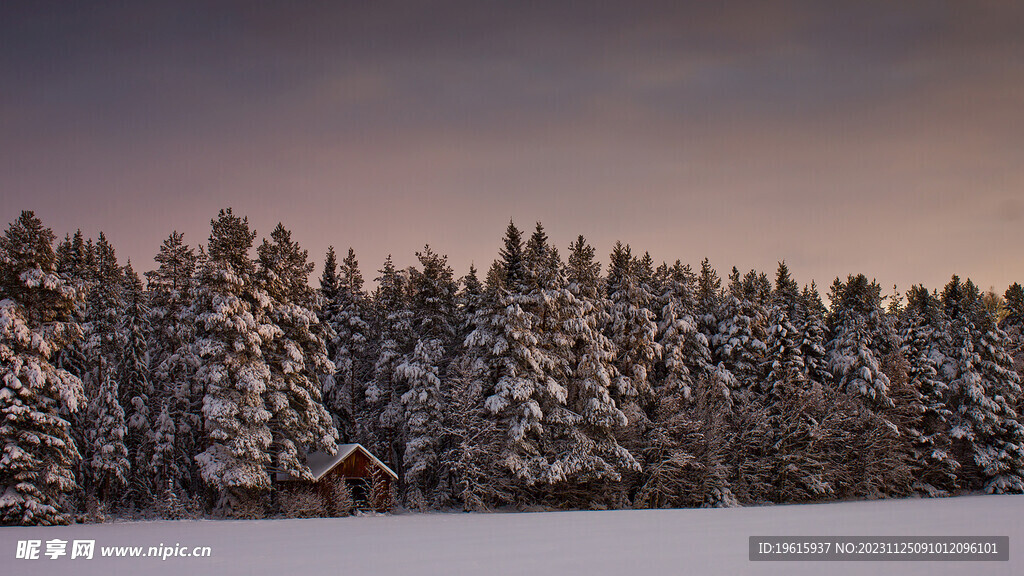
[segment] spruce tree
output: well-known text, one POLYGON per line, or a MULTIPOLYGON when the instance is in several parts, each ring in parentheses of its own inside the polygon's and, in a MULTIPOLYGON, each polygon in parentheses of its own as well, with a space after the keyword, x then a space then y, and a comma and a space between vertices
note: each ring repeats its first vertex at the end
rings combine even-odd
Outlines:
POLYGON ((337 260, 336 254, 333 246, 329 246, 326 254, 322 275, 321 273, 319 292, 322 302, 320 309, 323 315, 321 321, 327 324, 334 313, 333 304, 338 291, 337 260))
POLYGON ((130 499, 135 503, 147 502, 152 495, 153 487, 151 483, 152 474, 150 469, 151 453, 149 434, 154 424, 151 412, 153 391, 149 376, 147 328, 145 323, 150 311, 146 308, 141 281, 129 263, 124 267, 122 291, 125 306, 119 327, 121 347, 118 359, 118 369, 119 401, 123 409, 126 428, 125 444, 131 469, 128 486, 130 499))
POLYGON ((673 266, 660 268, 661 284, 659 338, 663 353, 655 378, 657 403, 643 438, 644 476, 638 499, 652 507, 675 506, 732 506, 738 504, 730 486, 728 452, 732 437, 731 374, 721 366, 713 364, 708 338, 699 328, 697 316, 697 279, 689 268, 677 261, 673 266))
POLYGON ((87 466, 88 473, 96 496, 103 502, 113 504, 119 500, 127 486, 130 469, 129 453, 125 445, 127 430, 124 411, 119 401, 119 388, 117 380, 113 374, 108 374, 88 408, 90 427, 87 433, 87 439, 90 444, 90 457, 87 466))
POLYGON ((779 263, 773 300, 768 323, 768 365, 767 388, 771 396, 780 397, 792 394, 798 395, 806 389, 810 382, 810 377, 804 359, 803 348, 803 335, 797 327, 803 325, 805 313, 797 284, 791 277, 786 263, 779 263), (783 391, 781 387, 787 387, 792 389, 783 391))
POLYGON ((657 376, 659 395, 679 394, 685 402, 691 399, 698 379, 703 371, 711 369, 712 358, 708 337, 700 332, 696 315, 696 300, 695 296, 696 278, 688 266, 684 266, 677 260, 671 269, 666 268, 659 300, 661 304, 659 328, 659 343, 664 351, 657 376))
POLYGON ((915 490, 927 495, 940 496, 952 494, 956 490, 958 464, 951 451, 950 425, 952 414, 946 404, 949 388, 939 375, 945 329, 945 322, 939 302, 922 286, 914 286, 908 291, 901 332, 902 347, 901 352, 907 361, 907 376, 910 388, 919 393, 919 407, 910 434, 914 458, 915 490))
POLYGON ((264 306, 266 317, 264 326, 271 326, 276 335, 270 344, 264 346, 263 355, 269 371, 269 383, 264 393, 264 405, 270 412, 269 426, 272 434, 270 450, 273 460, 269 467, 274 471, 296 477, 312 478, 305 464, 305 454, 314 451, 335 452, 338 433, 323 403, 319 375, 333 373, 334 367, 327 355, 323 329, 317 316, 315 292, 307 285, 307 279, 313 268, 306 251, 291 239, 291 234, 280 222, 272 232, 270 241, 264 240, 257 250, 258 255, 256 277, 261 297, 264 293, 269 300, 264 306))
POLYGON ((499 260, 494 260, 489 268, 484 282, 485 294, 495 295, 501 290, 506 288, 506 275, 503 263, 499 260))
POLYGON ((484 294, 485 288, 479 279, 475 265, 471 264, 468 272, 459 282, 460 288, 456 298, 459 330, 458 334, 460 343, 464 340, 472 330, 473 319, 484 304, 484 294))
POLYGON ((54 235, 31 211, 24 211, 0 238, 0 400, 0 442, 3 446, 3 456, 0 460, 0 523, 7 525, 47 525, 67 523, 70 519, 66 513, 65 498, 79 490, 74 474, 80 458, 68 418, 86 403, 80 379, 51 363, 56 354, 82 335, 81 327, 73 320, 79 294, 67 278, 56 272, 56 258, 52 246, 54 235))
POLYGON ((893 407, 893 402, 889 396, 890 381, 881 368, 880 359, 896 346, 895 330, 881 308, 880 286, 874 282, 869 283, 864 275, 851 276, 845 284, 837 280, 833 287, 832 311, 830 315, 830 331, 832 337, 828 344, 829 364, 839 390, 861 397, 874 409, 893 407))
POLYGON ((646 267, 632 256, 630 247, 617 242, 611 255, 607 283, 608 296, 610 303, 610 317, 606 333, 617 349, 616 368, 618 373, 613 386, 620 399, 636 402, 642 406, 653 400, 653 391, 648 375, 653 375, 653 368, 661 353, 661 346, 656 342, 657 326, 654 313, 650 310, 652 298, 643 281, 646 275, 646 267))
POLYGON ((1005 330, 1011 326, 1020 326, 1024 325, 1024 290, 1019 283, 1015 283, 1008 287, 1004 294, 1004 298, 1006 310, 1006 316, 1000 321, 1000 327, 1005 330))
POLYGON ((1008 335, 1007 350, 1013 359, 1014 367, 1019 377, 1024 378, 1024 290, 1019 283, 1013 283, 1004 294, 1004 298, 1006 314, 999 324, 999 328, 1008 335))
POLYGON ((768 321, 766 384, 762 392, 754 397, 747 416, 760 415, 759 422, 753 422, 745 440, 748 454, 743 463, 740 474, 750 478, 752 485, 761 487, 773 501, 810 501, 835 494, 838 488, 830 476, 830 460, 841 461, 843 456, 822 449, 835 443, 837 432, 828 425, 825 402, 829 392, 812 378, 806 362, 805 334, 797 327, 806 325, 806 302, 784 263, 779 263, 768 321))
POLYGON ((523 244, 520 231, 511 222, 504 239, 501 262, 491 269, 505 273, 488 284, 491 292, 486 308, 477 316, 474 330, 466 339, 476 375, 481 381, 481 395, 486 410, 499 428, 508 431, 499 459, 501 468, 526 487, 545 482, 549 475, 549 462, 545 453, 544 404, 550 404, 551 391, 556 394, 564 388, 552 379, 553 389, 548 389, 548 375, 553 365, 543 346, 540 332, 542 321, 536 314, 536 301, 529 292, 541 285, 528 286, 523 244))
POLYGON ((413 270, 411 278, 412 300, 411 304, 413 333, 416 339, 413 350, 405 354, 395 370, 395 376, 405 390, 400 399, 404 408, 405 432, 404 463, 408 503, 422 508, 429 501, 438 499, 437 491, 448 493, 447 472, 438 468, 439 455, 444 448, 441 444, 441 429, 445 408, 450 400, 446 383, 446 372, 457 333, 455 302, 456 285, 446 257, 434 253, 428 246, 416 254, 422 268, 413 270))
POLYGON ((633 454, 621 443, 619 437, 628 420, 613 396, 616 350, 614 344, 602 331, 609 321, 610 303, 601 288, 600 265, 595 259, 595 251, 581 235, 569 247, 569 259, 564 271, 566 285, 554 293, 562 304, 560 330, 569 340, 569 368, 566 405, 569 413, 579 416, 567 420, 556 432, 556 451, 565 455, 558 464, 568 480, 566 488, 578 490, 581 485, 604 486, 590 500, 581 502, 585 507, 598 502, 604 505, 614 504, 619 495, 616 484, 628 473, 639 472, 640 466, 633 454))
POLYGON ((804 313, 803 326, 797 329, 802 333, 801 353, 812 385, 823 386, 831 382, 832 375, 829 369, 826 345, 827 326, 826 322, 827 310, 820 297, 816 284, 812 281, 810 285, 805 287, 801 294, 801 303, 804 313))
POLYGON ((970 308, 977 333, 978 371, 985 385, 986 392, 992 399, 999 418, 994 427, 989 445, 976 459, 986 476, 985 491, 991 493, 1024 493, 1024 427, 1016 410, 1021 398, 1020 376, 1014 371, 1013 360, 1008 351, 1012 345, 1008 335, 997 326, 995 315, 980 302, 970 308))
POLYGON ((152 453, 147 470, 151 470, 153 487, 158 496, 183 500, 198 492, 201 480, 193 456, 201 451, 203 425, 202 402, 205 394, 202 383, 194 378, 200 362, 194 343, 196 331, 193 301, 195 295, 197 258, 194 250, 185 243, 182 233, 172 232, 163 242, 154 260, 159 266, 146 274, 148 286, 148 313, 145 320, 149 330, 149 358, 153 393, 150 399, 149 413, 154 422, 148 438, 152 453))
MULTIPOLYGON (((85 240, 81 230, 77 230, 73 237, 68 236, 61 242, 56 254, 56 271, 64 277, 82 295, 86 295, 92 274, 91 267, 92 257, 90 246, 85 240)), ((79 339, 62 349, 56 356, 56 365, 81 379, 87 374, 89 367, 88 359, 85 353, 85 344, 84 339, 79 339)), ((77 323, 81 324, 85 322, 86 304, 82 298, 75 307, 74 318, 77 323)))
MULTIPOLYGON (((563 268, 558 252, 548 241, 542 225, 538 222, 523 251, 524 273, 520 291, 512 295, 512 301, 523 313, 527 361, 533 363, 527 396, 521 399, 511 396, 511 406, 523 401, 523 412, 528 414, 523 423, 527 431, 517 449, 528 448, 527 452, 516 451, 510 460, 512 470, 529 484, 538 484, 543 490, 576 477, 582 470, 573 436, 580 421, 579 415, 566 409, 571 359, 571 344, 566 324, 575 302, 566 286, 563 268), (564 449, 555 446, 567 441, 570 446, 564 449)), ((502 390, 499 382, 498 394, 487 400, 506 399, 508 390, 502 390)))
POLYGON ((268 423, 272 416, 265 405, 264 396, 270 385, 271 372, 262 351, 278 336, 278 330, 266 322, 266 313, 271 304, 270 297, 256 286, 254 265, 248 254, 256 234, 250 230, 247 219, 235 216, 230 209, 221 211, 211 223, 212 229, 207 250, 208 257, 199 274, 197 295, 193 305, 197 328, 195 345, 197 355, 203 360, 195 376, 204 387, 203 413, 207 447, 195 457, 202 478, 218 495, 217 512, 230 515, 245 500, 268 491, 271 486, 268 468, 272 459, 270 452, 273 436, 268 423))
MULTIPOLYGON (((446 447, 439 459, 438 468, 449 473, 451 496, 461 502, 463 509, 469 511, 486 511, 492 507, 512 502, 517 499, 519 485, 501 460, 507 445, 507 432, 485 407, 483 388, 488 382, 480 377, 474 349, 465 347, 449 367, 450 385, 450 402, 445 411, 441 433, 442 445, 446 447)), ((438 490, 443 504, 444 492, 438 490)), ((481 310, 488 309, 485 302, 481 310)))
POLYGON ((979 291, 971 281, 962 282, 954 275, 942 292, 942 305, 949 320, 947 356, 953 360, 956 376, 950 381, 947 405, 953 415, 951 435, 954 440, 954 449, 961 466, 961 481, 966 487, 994 492, 1021 492, 1024 488, 1022 471, 1024 459, 1024 429, 1018 421, 1015 406, 1020 394, 1019 379, 1012 370, 1011 361, 1004 347, 1005 336, 994 324, 994 320, 983 307, 979 291))
POLYGON ((56 271, 68 278, 84 278, 89 270, 90 255, 86 253, 86 246, 83 233, 78 229, 74 236, 67 235, 59 244, 55 252, 56 258, 56 271))
MULTIPOLYGON (((767 352, 765 326, 767 319, 765 299, 770 297, 770 289, 766 298, 760 277, 752 270, 742 278, 734 266, 729 277, 730 283, 727 291, 719 297, 709 294, 703 306, 705 316, 709 319, 717 319, 717 325, 711 325, 705 320, 704 333, 708 336, 713 347, 713 359, 732 374, 736 401, 742 403, 764 385, 764 359, 767 352)), ((701 266, 711 271, 702 271, 700 284, 711 282, 717 287, 717 276, 704 261, 701 266)))
POLYGON ((91 375, 85 382, 87 394, 91 396, 110 376, 116 380, 118 350, 121 346, 119 328, 121 315, 124 308, 123 289, 124 272, 117 260, 115 249, 101 232, 95 245, 92 272, 92 283, 88 299, 88 311, 87 316, 88 330, 87 335, 89 346, 87 350, 91 366, 91 375))
POLYGON ((525 277, 522 233, 518 229, 510 220, 503 242, 504 246, 499 253, 500 260, 504 274, 505 288, 511 291, 519 290, 525 277))
POLYGON ((450 462, 454 479, 453 493, 462 503, 464 509, 478 511, 513 502, 518 482, 509 472, 503 460, 508 444, 507 426, 487 409, 486 402, 500 371, 500 364, 493 345, 499 341, 500 303, 504 297, 505 273, 500 261, 495 260, 490 267, 476 308, 472 315, 466 314, 466 334, 461 340, 461 350, 453 365, 452 393, 453 407, 447 413, 444 435, 450 439, 451 450, 443 457, 445 462, 450 462))
MULTIPOLYGON (((87 292, 84 350, 87 370, 82 380, 86 396, 93 400, 88 410, 79 413, 75 429, 81 433, 82 450, 86 465, 83 470, 87 497, 113 498, 120 495, 120 478, 110 479, 110 465, 96 466, 97 458, 103 456, 92 452, 96 448, 102 446, 113 424, 97 414, 102 389, 107 388, 106 394, 113 394, 114 401, 119 401, 119 360, 123 343, 120 325, 124 307, 123 288, 124 271, 117 261, 116 250, 101 231, 92 251, 93 256, 87 292)), ((123 407, 119 407, 122 415, 110 417, 123 424, 123 407)), ((115 441, 122 446, 115 451, 119 452, 123 446, 123 435, 115 441)), ((113 406, 107 405, 106 410, 113 410, 113 406)))
POLYGON ((329 320, 332 336, 329 348, 333 353, 331 357, 335 368, 335 374, 325 381, 330 385, 324 389, 326 404, 334 417, 340 433, 346 438, 353 439, 363 435, 364 431, 358 428, 357 415, 365 411, 365 386, 373 375, 373 360, 370 352, 371 332, 369 303, 363 288, 363 280, 354 250, 350 248, 338 271, 334 298, 326 304, 332 311, 329 320))
POLYGON ((377 336, 375 344, 377 354, 372 378, 365 391, 367 406, 364 420, 360 425, 373 449, 386 456, 390 464, 399 475, 399 486, 404 489, 404 443, 402 437, 404 425, 404 408, 400 400, 406 391, 403 382, 396 379, 396 369, 405 354, 413 349, 414 341, 412 321, 405 275, 396 269, 389 254, 379 274, 378 286, 373 299, 375 309, 374 330, 377 336))

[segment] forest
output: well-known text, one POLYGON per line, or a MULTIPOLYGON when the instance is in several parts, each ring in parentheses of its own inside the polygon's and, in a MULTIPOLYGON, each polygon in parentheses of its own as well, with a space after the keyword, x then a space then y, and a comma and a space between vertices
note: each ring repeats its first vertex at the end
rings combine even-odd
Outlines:
POLYGON ((520 510, 721 507, 825 501, 1024 492, 1024 435, 1020 381, 1024 368, 1024 289, 1014 283, 1001 296, 954 275, 942 289, 919 286, 889 294, 862 273, 834 279, 824 302, 816 283, 800 286, 783 261, 773 274, 733 269, 721 277, 706 258, 695 268, 678 261, 664 264, 617 242, 605 267, 582 235, 561 254, 539 222, 531 233, 509 223, 490 269, 456 278, 445 256, 423 246, 415 266, 399 270, 388 256, 368 285, 352 248, 343 257, 329 248, 317 283, 309 255, 280 223, 259 245, 247 219, 226 208, 214 217, 206 244, 192 246, 176 231, 164 240, 144 277, 119 259, 105 235, 87 239, 80 231, 60 239, 30 211, 23 212, 0 236, 0 525, 49 525, 123 518, 262 518, 283 514, 278 472, 308 479, 305 454, 356 441, 367 447, 400 475, 394 498, 406 510, 520 510))

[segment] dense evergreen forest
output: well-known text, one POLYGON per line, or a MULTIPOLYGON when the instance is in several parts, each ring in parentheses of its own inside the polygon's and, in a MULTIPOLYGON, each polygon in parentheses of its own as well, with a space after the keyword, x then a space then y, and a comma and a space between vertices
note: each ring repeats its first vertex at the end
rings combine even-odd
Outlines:
POLYGON ((259 517, 280 514, 278 472, 309 478, 304 456, 346 442, 361 442, 399 474, 396 499, 408 509, 553 509, 723 506, 1024 491, 1024 428, 1021 423, 1020 373, 1024 367, 1024 290, 1015 283, 1000 297, 955 276, 939 291, 916 285, 903 295, 889 295, 862 274, 834 280, 825 305, 815 284, 800 287, 783 262, 773 274, 733 269, 722 278, 706 259, 695 269, 679 262, 659 264, 616 243, 605 269, 583 236, 570 245, 564 258, 539 225, 527 236, 510 222, 491 268, 456 279, 445 257, 424 246, 414 267, 399 270, 388 257, 369 292, 355 254, 328 251, 317 287, 310 286, 313 263, 281 224, 253 250, 257 234, 229 208, 218 213, 205 246, 191 247, 178 232, 165 239, 144 282, 130 265, 122 265, 106 236, 86 240, 80 232, 60 240, 31 212, 24 212, 0 237, 0 524, 29 525, 101 520, 109 514, 143 517, 259 517))

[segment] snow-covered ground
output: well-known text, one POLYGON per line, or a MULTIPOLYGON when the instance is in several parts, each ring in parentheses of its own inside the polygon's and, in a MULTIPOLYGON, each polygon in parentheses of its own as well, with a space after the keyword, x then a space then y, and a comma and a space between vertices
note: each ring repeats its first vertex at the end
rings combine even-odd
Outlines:
POLYGON ((44 528, 0 528, 0 574, 104 574, 209 574, 454 575, 463 574, 532 576, 573 574, 630 576, 652 574, 916 574, 933 576, 947 574, 1024 574, 1024 496, 975 496, 951 499, 887 501, 754 508, 487 514, 423 514, 307 520, 150 522, 44 528), (1010 537, 1010 561, 1002 562, 749 562, 748 537, 753 535, 910 536, 980 535, 1010 537), (212 556, 203 558, 101 557, 101 548, 140 546, 158 546, 211 547, 212 556), (17 559, 18 540, 42 540, 39 560, 17 559), (73 540, 96 540, 92 560, 69 557, 73 540), (67 554, 55 560, 45 556, 47 540, 68 540, 67 554))

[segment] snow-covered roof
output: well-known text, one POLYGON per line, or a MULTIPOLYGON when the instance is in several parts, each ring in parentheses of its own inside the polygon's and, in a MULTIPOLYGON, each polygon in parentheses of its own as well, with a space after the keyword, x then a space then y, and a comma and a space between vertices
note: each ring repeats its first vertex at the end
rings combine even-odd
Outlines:
MULTIPOLYGON (((397 480, 397 474, 372 454, 359 443, 337 445, 337 453, 333 456, 325 452, 313 452, 306 455, 306 464, 310 469, 315 481, 321 480, 325 475, 355 452, 360 451, 379 466, 393 478, 397 480)), ((285 473, 278 473, 277 477, 278 481, 296 479, 290 475, 285 473)))

